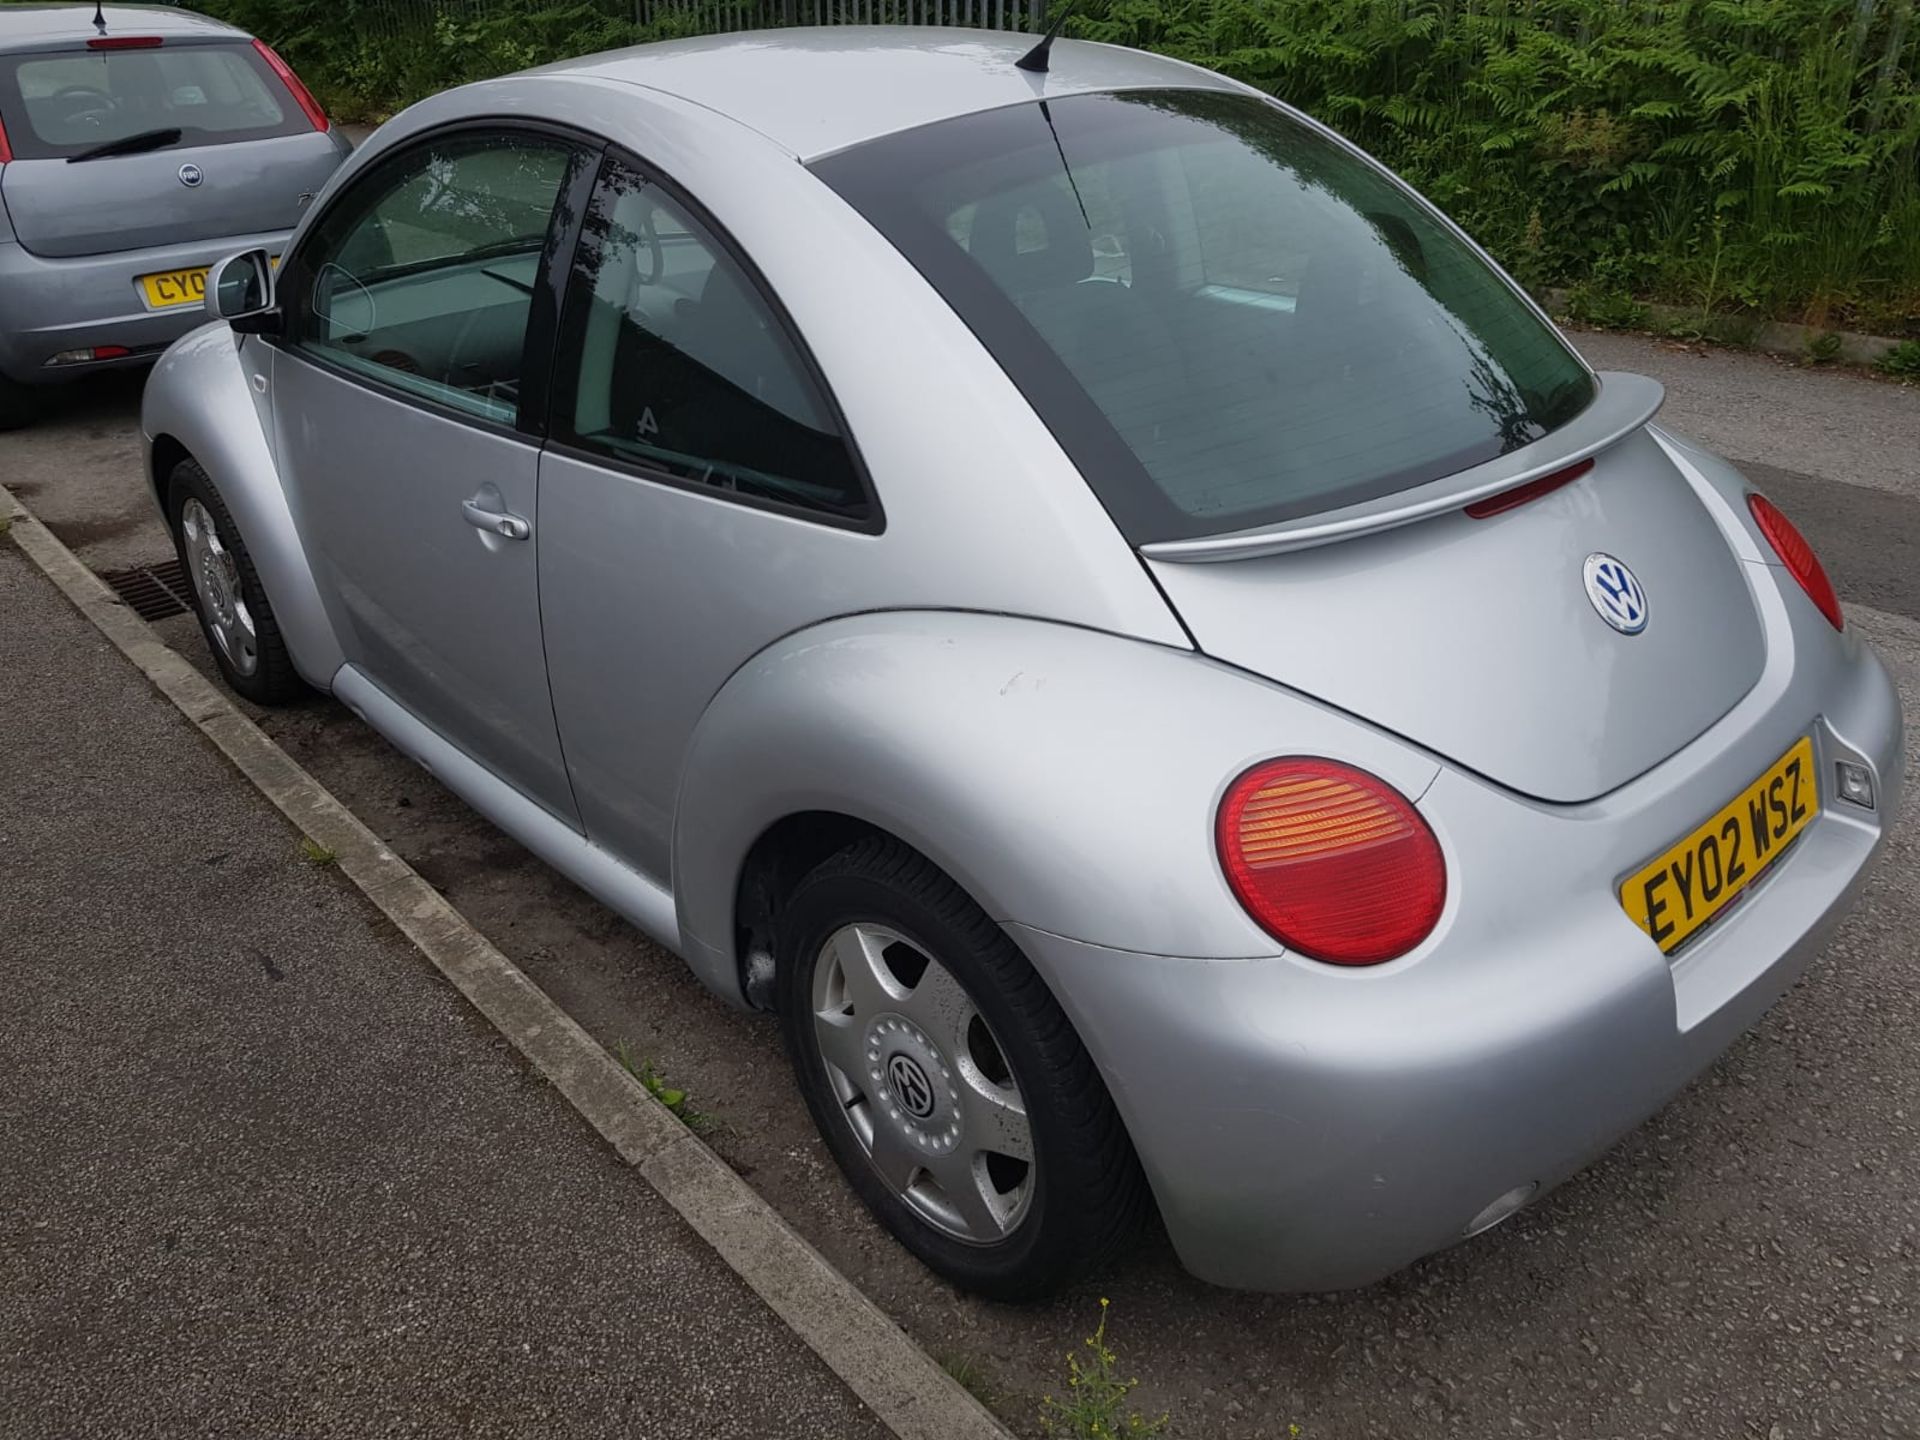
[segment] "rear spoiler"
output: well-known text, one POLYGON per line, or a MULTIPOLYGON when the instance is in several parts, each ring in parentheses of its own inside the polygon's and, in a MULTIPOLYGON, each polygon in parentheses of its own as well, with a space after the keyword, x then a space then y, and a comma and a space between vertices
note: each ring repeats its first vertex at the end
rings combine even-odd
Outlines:
POLYGON ((1602 451, 1647 423, 1664 402, 1664 387, 1652 378, 1621 372, 1600 372, 1598 395, 1579 416, 1551 434, 1490 461, 1402 492, 1327 512, 1226 534, 1144 544, 1139 550, 1148 560, 1176 562, 1212 562, 1256 558, 1314 547, 1394 528, 1452 511, 1564 469, 1602 451))

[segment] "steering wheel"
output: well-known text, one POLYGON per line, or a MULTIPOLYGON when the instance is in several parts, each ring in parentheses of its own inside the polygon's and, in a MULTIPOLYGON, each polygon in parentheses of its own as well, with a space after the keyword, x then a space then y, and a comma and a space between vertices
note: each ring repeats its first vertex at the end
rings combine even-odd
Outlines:
POLYGON ((64 120, 71 124, 86 119, 96 126, 115 109, 114 98, 108 93, 93 87, 81 86, 69 86, 56 91, 49 99, 55 102, 67 102, 64 120))

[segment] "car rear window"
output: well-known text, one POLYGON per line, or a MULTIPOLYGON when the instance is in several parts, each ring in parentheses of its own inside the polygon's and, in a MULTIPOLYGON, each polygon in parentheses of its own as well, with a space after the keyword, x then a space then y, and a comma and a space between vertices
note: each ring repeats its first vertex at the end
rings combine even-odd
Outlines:
POLYGON ((256 50, 249 43, 162 45, 155 48, 0 55, 0 111, 17 159, 67 158, 106 143, 155 130, 180 128, 184 147, 293 134, 310 127, 302 111, 256 50))
POLYGON ((948 300, 1018 384, 1133 543, 1181 539, 1268 524, 1379 497, 1454 473, 1540 438, 1584 410, 1595 394, 1591 375, 1549 324, 1438 215, 1380 168, 1261 98, 1212 91, 1144 91, 1076 96, 985 112, 886 137, 814 162, 814 171, 880 229, 948 300))

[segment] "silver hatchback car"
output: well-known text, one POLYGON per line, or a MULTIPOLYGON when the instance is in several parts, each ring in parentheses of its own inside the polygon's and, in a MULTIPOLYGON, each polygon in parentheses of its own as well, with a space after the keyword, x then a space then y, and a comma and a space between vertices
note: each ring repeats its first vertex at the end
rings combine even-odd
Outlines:
POLYGON ((261 41, 190 12, 150 7, 0 4, 0 430, 24 424, 36 413, 35 387, 109 368, 150 364, 170 343, 204 321, 202 285, 209 265, 239 248, 259 246, 278 257, 306 205, 350 150, 291 70, 261 41))
POLYGON ((1039 1294, 1104 1261, 1154 1206, 1188 1267, 1214 1283, 1287 1290, 1357 1286, 1503 1220, 1596 1156, 1711 1061, 1801 973, 1862 884, 1900 798, 1902 725, 1896 694, 1793 525, 1725 463, 1652 425, 1659 385, 1590 370, 1521 292, 1433 208, 1327 129, 1228 78, 1123 49, 954 31, 833 29, 671 42, 444 93, 389 123, 327 187, 275 273, 263 251, 225 261, 209 284, 215 324, 178 343, 156 368, 144 409, 154 491, 194 578, 203 629, 230 684, 261 703, 326 689, 501 827, 680 955, 719 996, 781 1015, 800 1088, 850 1183, 894 1234, 944 1276, 997 1297, 1039 1294))

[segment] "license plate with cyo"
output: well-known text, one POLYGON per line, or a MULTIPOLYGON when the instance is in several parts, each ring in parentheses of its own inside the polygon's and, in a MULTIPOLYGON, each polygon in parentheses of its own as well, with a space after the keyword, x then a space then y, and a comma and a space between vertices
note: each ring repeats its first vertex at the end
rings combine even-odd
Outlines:
POLYGON ((197 305, 204 301, 206 277, 210 271, 206 266, 144 275, 137 278, 150 308, 163 309, 186 305, 197 305))
POLYGON ((1672 952, 1724 910, 1818 814, 1819 800, 1811 738, 1804 736, 1761 775, 1701 825, 1621 884, 1619 898, 1630 917, 1667 953, 1672 952))

